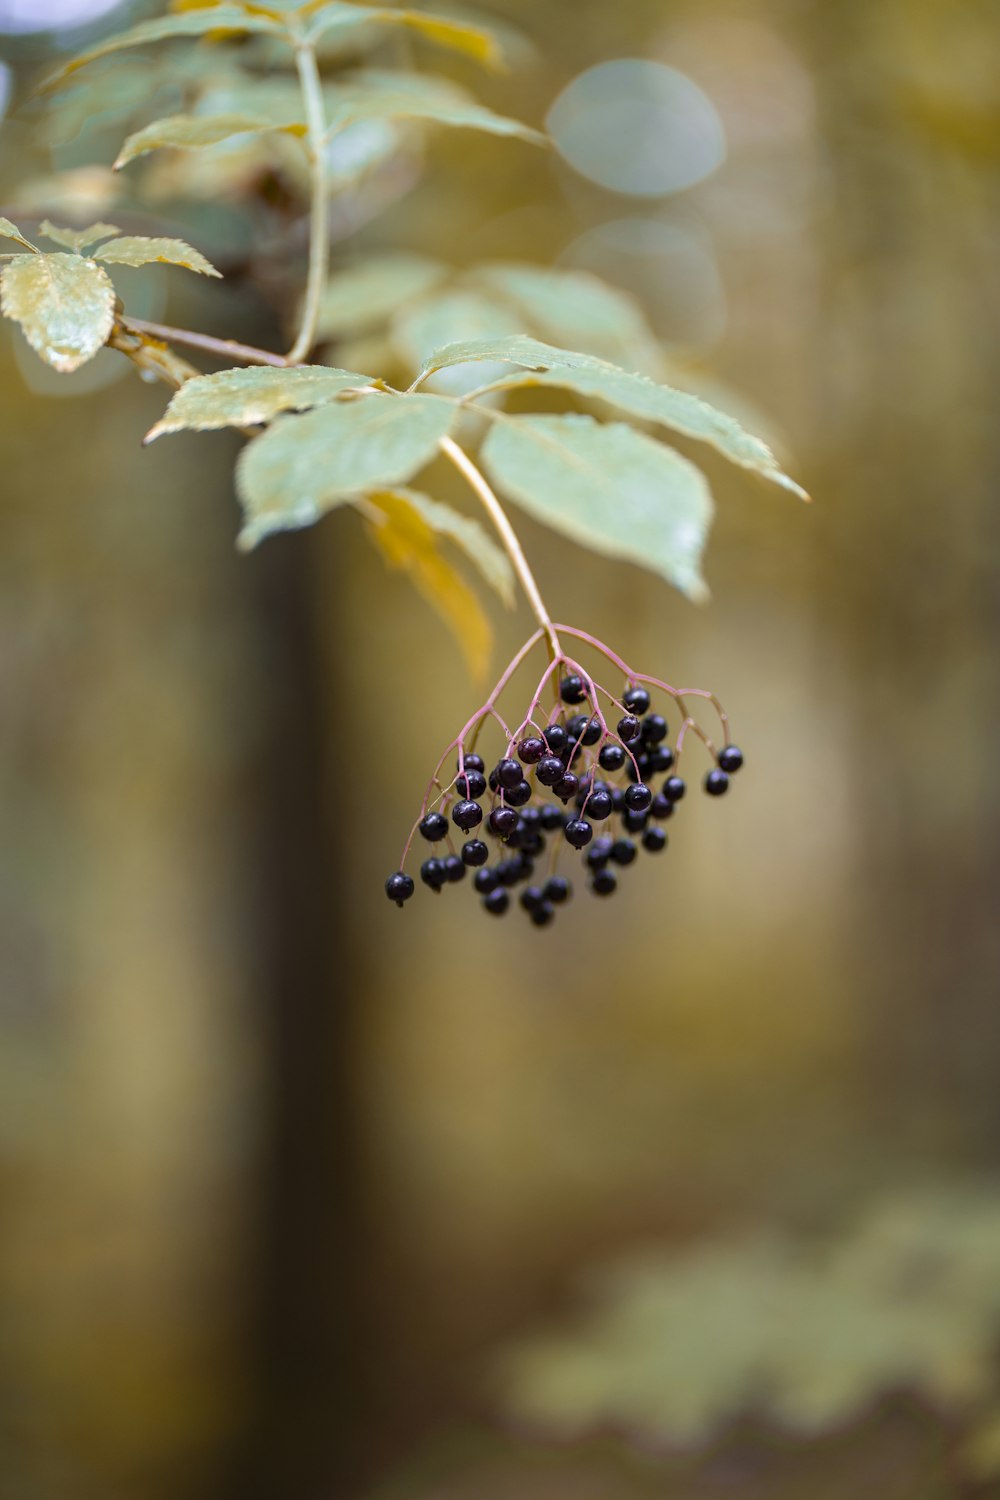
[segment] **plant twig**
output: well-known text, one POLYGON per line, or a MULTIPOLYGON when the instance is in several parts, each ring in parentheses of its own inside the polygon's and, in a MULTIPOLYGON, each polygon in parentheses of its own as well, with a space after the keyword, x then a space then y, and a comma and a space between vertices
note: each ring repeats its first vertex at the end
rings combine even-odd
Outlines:
POLYGON ((129 331, 169 343, 175 343, 202 350, 208 353, 243 363, 285 367, 288 362, 284 356, 230 340, 217 339, 211 336, 122 315, 120 323, 129 331))
POLYGON ((291 366, 302 363, 315 342, 321 299, 327 272, 329 246, 327 177, 324 156, 326 125, 321 82, 313 42, 298 36, 295 40, 296 63, 305 107, 307 130, 306 142, 309 153, 311 176, 310 241, 308 274, 298 335, 284 362, 291 366))

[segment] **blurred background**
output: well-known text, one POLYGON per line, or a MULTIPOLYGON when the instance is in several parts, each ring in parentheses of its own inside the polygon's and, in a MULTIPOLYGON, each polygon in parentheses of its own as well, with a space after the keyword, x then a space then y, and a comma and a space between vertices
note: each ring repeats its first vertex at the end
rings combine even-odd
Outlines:
MULTIPOLYGON (((0 647, 3 838, 0 890, 0 1485, 5 1500, 459 1500, 1000 1495, 1000 851, 996 765, 1000 441, 996 419, 997 11, 987 0, 629 0, 483 0, 508 35, 513 72, 481 85, 463 61, 383 38, 373 60, 439 69, 557 138, 556 152, 461 132, 382 138, 345 166, 334 230, 337 269, 401 249, 457 265, 498 258, 593 272, 640 298, 665 367, 761 428, 818 502, 807 510, 703 455, 719 507, 706 567, 714 602, 697 609, 651 576, 588 555, 526 521, 518 525, 551 607, 651 673, 715 689, 749 761, 730 797, 685 808, 667 854, 607 905, 579 901, 550 933, 481 919, 472 901, 420 899, 398 913, 381 892, 438 754, 480 699, 451 638, 402 577, 388 574, 348 512, 237 556, 231 434, 139 443, 166 400, 109 352, 71 378, 47 371, 8 322, 0 330, 0 647)), ((281 348, 301 261, 301 184, 286 159, 152 157, 147 175, 105 171, 132 122, 172 112, 153 52, 108 65, 108 117, 85 99, 70 138, 54 139, 29 91, 42 68, 151 9, 103 0, 0 0, 0 209, 30 234, 42 216, 188 234, 227 274, 209 285, 167 268, 119 274, 132 313, 281 348)), ((373 357, 402 360, 411 324, 348 331, 373 357)), ((525 611, 497 620, 496 670, 530 630, 525 611)))

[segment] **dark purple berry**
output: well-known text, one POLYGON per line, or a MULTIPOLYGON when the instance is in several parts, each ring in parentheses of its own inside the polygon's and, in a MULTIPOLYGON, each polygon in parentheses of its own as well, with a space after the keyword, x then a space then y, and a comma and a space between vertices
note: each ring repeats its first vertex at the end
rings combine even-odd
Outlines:
POLYGON ((479 803, 471 800, 462 800, 456 803, 452 811, 452 819, 456 826, 463 831, 470 831, 481 823, 483 816, 483 811, 479 803))
POLYGON ((477 868, 486 864, 489 857, 489 850, 487 845, 481 838, 468 841, 464 844, 461 852, 464 863, 470 867, 477 868))
POLYGON ((654 853, 661 852, 667 845, 667 834, 663 829, 655 826, 648 826, 643 833, 642 840, 643 847, 649 852, 654 853))
POLYGON ((492 810, 489 819, 489 825, 494 834, 504 839, 516 829, 519 820, 517 812, 512 808, 504 806, 498 806, 492 810))
POLYGON ((594 893, 602 897, 612 894, 617 888, 617 877, 614 871, 607 868, 603 868, 594 873, 591 883, 591 887, 594 893))
POLYGON ((573 772, 567 771, 557 783, 553 789, 555 793, 563 802, 567 802, 576 796, 579 789, 579 779, 573 772))
POLYGON ((485 772, 485 763, 482 757, 474 753, 468 753, 464 755, 464 771, 470 771, 485 772))
POLYGON ((623 695, 622 701, 625 707, 633 714, 641 716, 646 713, 650 705, 650 695, 646 688, 641 686, 636 686, 628 689, 623 695))
POLYGON ((559 685, 560 696, 563 702, 569 705, 578 705, 585 700, 590 685, 580 675, 573 673, 562 679, 559 685))
POLYGON ((539 736, 530 736, 521 740, 518 749, 519 757, 524 764, 531 765, 537 764, 546 753, 546 741, 539 736))
POLYGON ((533 909, 530 913, 530 919, 533 925, 540 927, 544 927, 551 924, 554 919, 555 914, 553 908, 547 904, 543 904, 533 909))
POLYGON ((432 889, 439 892, 447 878, 444 861, 440 859, 432 857, 423 862, 420 873, 422 881, 432 889))
POLYGON ((486 894, 482 902, 483 908, 492 915, 502 915, 508 910, 510 903, 510 898, 508 893, 505 889, 498 887, 486 894))
POLYGON ((612 808, 614 813, 619 814, 626 812, 624 796, 624 790, 619 786, 613 786, 608 789, 612 800, 612 808))
POLYGON ((731 774, 739 770, 744 764, 743 752, 735 745, 730 744, 723 747, 719 754, 718 760, 719 766, 723 771, 731 774))
POLYGON ((513 856, 499 862, 496 868, 497 879, 500 884, 507 887, 515 885, 521 880, 529 877, 533 868, 530 860, 526 861, 519 856, 513 856))
POLYGON ((553 804, 547 804, 540 811, 542 828, 549 833, 564 827, 565 817, 563 812, 553 804))
POLYGON ((537 886, 529 886, 522 893, 520 897, 520 904, 525 911, 530 912, 544 905, 545 897, 542 888, 537 886))
POLYGON ((414 893, 414 883, 412 878, 404 872, 400 871, 391 875, 385 882, 385 888, 387 897, 401 907, 414 893))
POLYGON ((505 758, 499 761, 495 769, 498 782, 503 789, 510 789, 518 785, 522 779, 523 773, 519 762, 512 758, 505 758))
POLYGON ((559 876, 551 876, 544 887, 544 898, 550 903, 556 905, 564 904, 568 900, 571 893, 570 883, 564 878, 559 876))
POLYGON ((617 730, 619 738, 623 744, 630 745, 639 739, 641 735, 641 727, 639 719, 634 714, 625 714, 618 723, 617 730))
POLYGON ((648 756, 651 774, 656 774, 671 770, 674 763, 674 753, 669 745, 662 744, 655 747, 648 756))
POLYGON ((427 814, 421 821, 419 825, 419 831, 424 838, 431 842, 437 842, 446 837, 448 830, 447 818, 441 813, 436 811, 427 814))
POLYGON ((667 723, 664 717, 658 714, 648 714, 642 721, 641 731, 643 743, 650 746, 658 745, 667 737, 668 729, 667 723))
POLYGON ((684 796, 686 791, 686 784, 682 778, 676 775, 668 778, 664 784, 662 790, 665 796, 673 803, 680 801, 684 796))
POLYGON ((611 852, 611 859, 621 867, 625 867, 633 863, 637 856, 637 847, 630 839, 619 839, 615 843, 611 852))
POLYGON ((460 795, 466 798, 474 800, 482 797, 487 790, 487 780, 481 771, 467 770, 456 778, 456 787, 460 795))
POLYGON ((505 791, 505 800, 510 807, 517 808, 524 807, 530 801, 532 794, 532 789, 529 783, 522 779, 513 787, 505 791))
POLYGON ((544 735, 545 741, 551 753, 558 754, 564 749, 568 741, 568 736, 565 727, 559 723, 552 723, 545 728, 544 735))
POLYGON ((655 795, 650 807, 650 814, 654 819, 664 820, 672 816, 674 812, 674 803, 661 791, 655 795))
POLYGON ((541 785, 553 788, 563 777, 566 773, 566 769, 561 759, 556 755, 546 755, 538 764, 536 768, 536 777, 541 785))
POLYGON ((566 823, 564 833, 568 842, 576 849, 582 849, 590 842, 593 835, 593 830, 590 824, 584 819, 571 819, 566 823))
POLYGON ((706 775, 704 781, 704 789, 709 796, 722 796, 729 788, 729 775, 722 769, 712 769, 706 775))
POLYGON ((496 889, 499 883, 497 875, 494 869, 482 868, 477 870, 473 880, 474 887, 480 894, 485 895, 496 889))
POLYGON ((599 763, 604 770, 612 773, 620 770, 626 758, 625 752, 621 745, 614 743, 606 743, 602 748, 599 754, 599 763))
POLYGON ((585 746, 592 746, 600 739, 601 731, 600 720, 595 717, 579 714, 570 719, 567 725, 569 739, 573 742, 578 742, 585 746))
POLYGON ((651 789, 645 783, 640 782, 628 787, 625 792, 625 802, 628 809, 634 812, 645 812, 650 808, 653 797, 651 789))
POLYGON ((500 785, 497 773, 496 766, 490 772, 488 778, 488 788, 494 795, 500 792, 500 785))
POLYGON ((606 864, 610 858, 615 841, 611 836, 603 835, 594 840, 588 849, 585 857, 588 865, 596 870, 606 864))
POLYGON ((451 853, 444 861, 446 880, 450 883, 456 883, 464 879, 466 872, 465 864, 460 856, 451 853))
POLYGON ((603 821, 609 817, 613 809, 612 798, 608 791, 603 789, 596 789, 585 803, 585 809, 589 817, 595 821, 603 821))
POLYGON ((626 809, 622 816, 622 825, 627 833, 634 834, 642 832, 646 827, 649 816, 648 812, 643 812, 626 809))

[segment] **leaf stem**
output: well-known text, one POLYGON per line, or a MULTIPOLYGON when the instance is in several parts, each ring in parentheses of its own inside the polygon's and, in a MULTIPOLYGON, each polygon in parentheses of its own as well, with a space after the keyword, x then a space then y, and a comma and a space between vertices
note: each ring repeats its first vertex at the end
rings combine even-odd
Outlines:
POLYGON ((166 343, 177 343, 242 363, 265 365, 284 368, 288 363, 287 357, 234 341, 221 339, 191 331, 179 329, 123 315, 119 321, 129 331, 161 340, 166 343))
POLYGON ((307 130, 306 143, 310 158, 311 181, 310 236, 308 275, 298 335, 285 360, 288 365, 302 364, 315 341, 322 292, 326 279, 329 247, 327 178, 324 159, 326 124, 321 83, 313 41, 301 36, 295 36, 296 63, 305 107, 307 130))
POLYGON ((560 642, 518 538, 510 521, 499 500, 478 468, 459 445, 451 437, 440 438, 440 447, 457 469, 461 472, 484 506, 498 533, 536 618, 545 636, 550 657, 552 661, 561 655, 560 642))

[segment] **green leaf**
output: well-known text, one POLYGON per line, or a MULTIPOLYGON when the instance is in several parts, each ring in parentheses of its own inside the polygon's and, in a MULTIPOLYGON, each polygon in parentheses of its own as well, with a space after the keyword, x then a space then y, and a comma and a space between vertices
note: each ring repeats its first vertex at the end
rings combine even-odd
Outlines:
MULTIPOLYGON (((392 498, 406 503, 433 532, 456 543, 475 566, 484 580, 499 596, 507 608, 513 608, 516 601, 515 581, 512 567, 507 556, 479 522, 443 503, 409 488, 392 490, 392 498)), ((368 497, 380 504, 386 499, 386 492, 377 492, 368 497)))
POLYGON ((805 501, 809 495, 783 472, 767 444, 748 433, 738 422, 697 397, 612 366, 575 368, 561 366, 562 351, 552 350, 555 362, 547 370, 522 372, 491 383, 489 390, 534 386, 567 389, 584 398, 604 401, 640 420, 661 424, 692 438, 709 443, 731 461, 784 488, 805 501))
POLYGON ((464 340, 446 344, 434 351, 425 358, 418 377, 418 382, 439 370, 463 363, 489 361, 505 364, 520 364, 530 368, 544 369, 556 365, 574 369, 589 368, 601 370, 610 368, 606 361, 592 355, 559 349, 525 335, 514 335, 510 337, 464 340))
POLYGON ((409 306, 430 291, 450 274, 450 268, 441 262, 416 254, 397 253, 371 256, 355 265, 332 275, 324 289, 320 310, 318 330, 321 337, 353 335, 380 323, 399 308, 409 306))
POLYGON ((574 540, 606 556, 626 559, 662 575, 688 596, 698 600, 708 597, 699 566, 714 508, 708 486, 699 469, 671 449, 623 424, 601 424, 584 415, 504 417, 496 422, 483 447, 481 455, 494 483, 537 519, 574 540))
POLYGON ((238 34, 253 32, 268 32, 281 35, 283 29, 280 23, 262 14, 254 14, 232 5, 222 5, 208 9, 169 15, 142 23, 126 31, 109 36, 92 48, 70 60, 43 81, 41 87, 43 91, 52 89, 79 69, 96 60, 118 51, 182 37, 203 35, 212 32, 232 32, 238 34))
POLYGON ((260 133, 277 129, 300 135, 306 130, 297 117, 288 123, 280 124, 261 116, 233 113, 206 116, 176 115, 153 122, 127 137, 114 164, 115 172, 121 169, 129 162, 155 150, 164 148, 188 150, 206 148, 240 134, 260 133))
POLYGON ((89 246, 101 240, 120 233, 117 226, 98 222, 83 230, 78 231, 53 225, 46 218, 39 226, 40 233, 50 240, 80 254, 89 246))
POLYGON ((149 432, 144 441, 150 443, 160 436, 186 430, 206 431, 232 426, 240 427, 267 423, 282 412, 309 409, 326 403, 345 390, 370 385, 369 377, 344 370, 323 366, 302 366, 288 369, 262 367, 236 368, 190 379, 173 396, 164 415, 149 432))
POLYGON ((237 468, 237 487, 244 509, 245 523, 239 542, 246 549, 275 531, 311 525, 334 506, 370 490, 403 483, 433 458, 441 438, 447 435, 456 417, 455 404, 435 396, 401 397, 378 394, 328 405, 301 416, 285 416, 243 450, 237 468))
MULTIPOLYGON (((392 323, 390 337, 394 348, 410 369, 418 368, 426 355, 457 337, 502 340, 517 334, 519 326, 518 316, 513 310, 472 291, 459 289, 444 292, 414 306, 404 310, 392 323)), ((437 375, 436 388, 452 394, 464 394, 482 382, 503 375, 503 365, 489 362, 485 368, 481 365, 468 369, 450 368, 437 375)))
POLYGON ((0 312, 19 323, 31 347, 59 372, 71 373, 91 358, 105 343, 113 327, 115 290, 106 272, 92 261, 74 254, 19 255, 0 271, 0 312))
POLYGON ((96 258, 104 262, 136 267, 156 262, 178 265, 200 274, 218 278, 222 276, 201 253, 179 239, 124 236, 102 246, 96 253, 96 258))
POLYGON ((351 83, 325 90, 330 116, 329 135, 358 120, 410 118, 458 128, 469 128, 504 136, 516 136, 536 144, 547 144, 546 136, 514 120, 497 114, 476 102, 468 92, 449 80, 416 73, 367 71, 353 75, 351 83))
POLYGON ((19 243, 29 250, 34 251, 35 247, 23 236, 15 225, 9 220, 0 215, 0 238, 6 238, 11 239, 19 243))
POLYGON ((315 40, 337 29, 350 29, 373 24, 382 24, 406 27, 417 31, 436 45, 462 53, 495 70, 502 67, 502 53, 497 39, 490 31, 479 26, 417 11, 382 7, 372 8, 344 3, 325 4, 321 1, 301 7, 303 14, 312 16, 311 35, 315 40))
POLYGON ((638 303, 629 295, 586 272, 557 270, 516 263, 483 264, 467 274, 470 281, 515 304, 529 326, 557 345, 587 350, 620 363, 656 368, 660 356, 655 338, 638 303))
POLYGON ((421 502, 425 499, 405 491, 375 492, 365 498, 365 509, 376 514, 368 528, 369 535, 389 566, 407 571, 418 590, 436 610, 451 630, 466 659, 471 674, 477 681, 485 677, 492 646, 492 629, 477 597, 437 545, 441 529, 433 524, 421 502))

